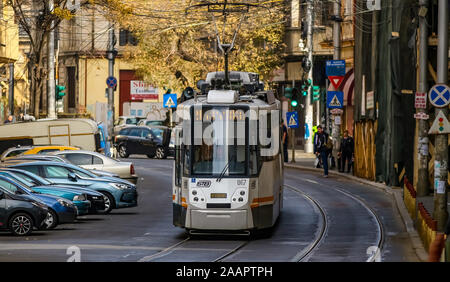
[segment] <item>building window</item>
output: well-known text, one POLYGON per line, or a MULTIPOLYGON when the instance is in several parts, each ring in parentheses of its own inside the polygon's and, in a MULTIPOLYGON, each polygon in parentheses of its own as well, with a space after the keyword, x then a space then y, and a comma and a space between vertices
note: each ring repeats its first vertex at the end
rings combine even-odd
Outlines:
POLYGON ((75 88, 76 76, 76 68, 71 66, 66 68, 67 70, 67 80, 68 88, 66 92, 67 93, 68 103, 68 108, 75 108, 76 106, 75 88))
POLYGON ((119 44, 120 46, 124 46, 129 45, 136 46, 138 42, 137 38, 133 35, 131 31, 124 29, 120 29, 119 36, 119 44))

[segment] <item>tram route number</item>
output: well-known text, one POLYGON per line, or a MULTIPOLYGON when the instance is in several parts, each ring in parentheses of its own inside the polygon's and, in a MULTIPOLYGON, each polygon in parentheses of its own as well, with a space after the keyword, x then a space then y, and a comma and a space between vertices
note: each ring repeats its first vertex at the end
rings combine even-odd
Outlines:
POLYGON ((205 280, 212 277, 273 277, 273 272, 272 267, 250 266, 221 266, 217 272, 216 269, 202 268, 191 268, 184 266, 181 268, 176 268, 176 277, 193 277, 202 278, 205 280))

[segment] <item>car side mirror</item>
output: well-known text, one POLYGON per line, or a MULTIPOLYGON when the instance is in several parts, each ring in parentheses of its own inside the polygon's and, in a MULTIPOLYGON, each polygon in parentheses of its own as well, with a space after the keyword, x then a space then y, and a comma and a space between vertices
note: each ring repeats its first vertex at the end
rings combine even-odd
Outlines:
POLYGON ((146 139, 148 139, 152 141, 153 141, 153 136, 150 134, 149 133, 146 137, 146 139))
POLYGON ((72 172, 68 174, 68 179, 72 181, 77 181, 77 177, 75 173, 72 172))

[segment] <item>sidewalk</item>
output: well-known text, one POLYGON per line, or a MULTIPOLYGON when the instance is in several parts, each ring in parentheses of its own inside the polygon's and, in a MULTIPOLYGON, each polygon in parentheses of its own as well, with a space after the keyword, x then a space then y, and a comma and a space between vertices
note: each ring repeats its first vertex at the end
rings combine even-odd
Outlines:
MULTIPOLYGON (((371 186, 377 189, 380 189, 393 196, 395 202, 410 238, 415 252, 421 261, 428 261, 428 254, 417 231, 403 199, 403 189, 396 187, 390 187, 383 184, 371 181, 361 178, 355 176, 351 173, 342 173, 338 171, 337 166, 333 169, 329 169, 329 175, 340 176, 371 186)), ((323 168, 315 168, 314 164, 315 160, 315 155, 311 153, 306 153, 302 150, 295 150, 295 163, 291 162, 292 150, 288 150, 289 162, 285 163, 285 167, 312 171, 323 172, 323 168)), ((427 204, 434 202, 433 201, 426 200, 427 204)))

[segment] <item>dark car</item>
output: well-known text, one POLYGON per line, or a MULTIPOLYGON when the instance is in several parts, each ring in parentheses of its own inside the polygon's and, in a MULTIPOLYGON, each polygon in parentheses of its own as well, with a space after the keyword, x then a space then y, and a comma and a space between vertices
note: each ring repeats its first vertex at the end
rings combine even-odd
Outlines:
POLYGON ((171 132, 170 128, 163 126, 152 127, 144 126, 131 126, 121 130, 115 138, 115 146, 121 158, 126 158, 131 154, 142 154, 146 155, 150 158, 154 158, 163 159, 170 155, 170 150, 169 148, 171 136, 171 132))
POLYGON ((48 214, 48 209, 44 204, 34 200, 25 198, 24 196, 14 194, 0 187, 0 229, 7 229, 13 234, 19 236, 25 236, 30 234, 34 227, 41 229, 48 214))

